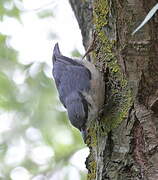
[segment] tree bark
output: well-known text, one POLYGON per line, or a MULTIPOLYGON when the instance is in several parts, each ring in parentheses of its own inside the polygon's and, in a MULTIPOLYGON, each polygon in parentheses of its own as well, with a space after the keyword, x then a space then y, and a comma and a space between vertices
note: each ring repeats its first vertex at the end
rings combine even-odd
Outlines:
POLYGON ((100 120, 93 122, 89 128, 86 144, 90 149, 90 154, 86 162, 88 173, 88 180, 141 180, 158 180, 158 16, 157 14, 139 31, 133 36, 131 34, 144 18, 148 12, 157 2, 156 0, 129 0, 69 0, 76 16, 83 36, 83 44, 87 50, 92 38, 92 32, 96 31, 96 45, 91 57, 99 70, 104 71, 106 86, 105 98, 104 117, 100 120))

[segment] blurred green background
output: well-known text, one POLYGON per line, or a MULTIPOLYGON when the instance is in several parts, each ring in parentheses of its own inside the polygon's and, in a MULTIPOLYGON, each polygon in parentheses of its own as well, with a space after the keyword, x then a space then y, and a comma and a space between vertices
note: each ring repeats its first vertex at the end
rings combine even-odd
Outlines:
MULTIPOLYGON (((5 29, 1 31, 2 24, 10 18, 14 19, 24 26, 21 16, 25 11, 22 7, 24 2, 15 0, 0 0, 0 180, 27 180, 31 179, 36 180, 66 180, 77 179, 82 180, 86 179, 86 171, 84 167, 84 161, 87 154, 80 132, 71 126, 67 118, 67 114, 59 101, 53 78, 48 74, 51 74, 51 58, 46 60, 50 63, 38 61, 38 59, 24 64, 20 57, 20 53, 11 43, 12 36, 5 29)), ((33 13, 41 20, 49 18, 53 19, 53 8, 41 8, 45 6, 41 6, 37 11, 33 9, 33 13)), ((57 41, 58 34, 55 32, 50 32, 49 37, 49 42, 57 41)), ((71 56, 80 56, 80 54, 75 46, 71 56)), ((30 39, 30 45, 34 40, 30 39)), ((21 40, 21 44, 26 43, 21 40)), ((52 2, 48 2, 47 6, 52 2)))

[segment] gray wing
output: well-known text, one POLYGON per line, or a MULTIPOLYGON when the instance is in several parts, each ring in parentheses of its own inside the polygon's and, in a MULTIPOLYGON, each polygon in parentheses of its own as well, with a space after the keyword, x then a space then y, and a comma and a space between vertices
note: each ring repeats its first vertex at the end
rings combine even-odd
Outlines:
POLYGON ((79 93, 84 91, 88 91, 90 88, 91 73, 90 72, 86 67, 74 60, 67 57, 63 56, 60 52, 58 44, 56 44, 54 48, 53 55, 53 74, 56 84, 59 94, 60 99, 64 106, 66 106, 65 103, 66 97, 68 97, 73 91, 79 93))

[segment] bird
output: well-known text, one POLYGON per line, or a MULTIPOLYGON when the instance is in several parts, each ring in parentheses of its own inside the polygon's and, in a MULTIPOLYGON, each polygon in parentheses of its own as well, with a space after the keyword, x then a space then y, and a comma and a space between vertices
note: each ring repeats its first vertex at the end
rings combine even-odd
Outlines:
POLYGON ((82 134, 83 138, 85 138, 87 132, 87 128, 93 120, 94 120, 98 117, 99 113, 103 108, 105 96, 105 84, 103 76, 101 72, 97 70, 94 64, 84 59, 80 60, 81 59, 73 59, 62 55, 60 51, 58 43, 56 43, 54 47, 52 59, 53 64, 53 68, 52 72, 58 92, 60 101, 67 110, 69 119, 72 125, 78 129, 82 134))

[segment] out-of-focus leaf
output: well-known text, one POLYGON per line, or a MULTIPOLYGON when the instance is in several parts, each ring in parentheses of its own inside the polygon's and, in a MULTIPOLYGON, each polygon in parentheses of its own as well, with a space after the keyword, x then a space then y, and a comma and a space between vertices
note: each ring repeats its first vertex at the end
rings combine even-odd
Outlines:
POLYGON ((7 36, 5 35, 0 34, 0 40, 1 44, 5 44, 6 42, 7 36))
POLYGON ((16 86, 15 85, 12 80, 11 80, 2 72, 0 72, 0 107, 5 109, 8 110, 14 109, 18 109, 20 105, 16 100, 16 96, 15 95, 18 91, 16 86))
POLYGON ((18 20, 20 18, 19 14, 20 16, 20 11, 19 10, 16 6, 14 2, 15 1, 9 0, 0 0, 0 5, 1 3, 0 10, 0 18, 1 22, 3 19, 3 15, 17 18, 18 20), (6 8, 5 5, 7 4, 12 4, 12 7, 11 5, 9 6, 13 8, 9 9, 11 8, 6 8))
POLYGON ((7 41, 9 37, 8 37, 4 35, 0 35, 0 60, 1 62, 7 60, 16 62, 17 60, 17 52, 10 47, 9 48, 6 44, 6 40, 7 41))
POLYGON ((14 5, 12 9, 7 11, 6 15, 11 16, 9 17, 14 17, 20 20, 19 17, 20 19, 20 14, 19 9, 15 6, 14 5))
POLYGON ((158 9, 158 2, 149 12, 141 24, 133 31, 132 35, 133 35, 141 28, 149 21, 156 12, 158 9))
MULTIPOLYGON (((3 18, 3 14, 4 16, 5 10, 4 8, 1 4, 0 8, 0 19, 2 22, 3 18)), ((0 2, 1 3, 1 0, 0 2)))
POLYGON ((53 17, 54 16, 52 10, 47 10, 37 13, 38 17, 41 18, 53 17))
POLYGON ((82 57, 82 56, 78 50, 76 49, 74 49, 71 53, 72 56, 75 57, 82 57))

